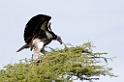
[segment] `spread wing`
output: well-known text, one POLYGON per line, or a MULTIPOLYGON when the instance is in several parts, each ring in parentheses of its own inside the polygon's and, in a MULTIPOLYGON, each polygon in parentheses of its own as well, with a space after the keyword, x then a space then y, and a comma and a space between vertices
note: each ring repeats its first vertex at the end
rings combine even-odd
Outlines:
POLYGON ((26 23, 26 27, 24 31, 24 39, 27 44, 29 44, 32 40, 33 38, 42 37, 40 36, 45 37, 45 31, 48 31, 48 29, 47 25, 49 21, 51 18, 51 17, 46 15, 40 14, 38 15, 37 15, 31 18, 27 24, 26 23))

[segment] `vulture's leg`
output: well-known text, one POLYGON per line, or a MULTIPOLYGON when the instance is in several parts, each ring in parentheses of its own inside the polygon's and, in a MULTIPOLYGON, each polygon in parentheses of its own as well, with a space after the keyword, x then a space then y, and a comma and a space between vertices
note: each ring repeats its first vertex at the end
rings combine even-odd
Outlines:
POLYGON ((40 52, 43 48, 44 47, 44 43, 38 39, 36 39, 33 41, 34 49, 34 55, 37 56, 38 56, 40 52))
POLYGON ((46 51, 45 52, 44 48, 42 48, 41 53, 45 55, 46 51))

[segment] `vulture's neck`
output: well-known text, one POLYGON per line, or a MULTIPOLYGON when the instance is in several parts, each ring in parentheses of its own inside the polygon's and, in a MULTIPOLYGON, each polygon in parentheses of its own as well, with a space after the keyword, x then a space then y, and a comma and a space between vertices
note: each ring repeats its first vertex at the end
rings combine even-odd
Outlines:
POLYGON ((53 35, 51 33, 47 32, 46 33, 47 38, 51 40, 53 37, 53 35))
POLYGON ((47 32, 46 31, 47 41, 46 39, 45 44, 49 44, 52 40, 53 39, 53 35, 51 33, 47 32))

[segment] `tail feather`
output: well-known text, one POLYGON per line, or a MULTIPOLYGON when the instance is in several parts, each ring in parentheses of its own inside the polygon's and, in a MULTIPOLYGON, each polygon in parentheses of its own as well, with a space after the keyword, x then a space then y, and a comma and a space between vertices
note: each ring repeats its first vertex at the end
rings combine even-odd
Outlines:
POLYGON ((26 44, 24 45, 19 49, 15 52, 18 52, 24 49, 24 48, 28 48, 28 45, 26 44))

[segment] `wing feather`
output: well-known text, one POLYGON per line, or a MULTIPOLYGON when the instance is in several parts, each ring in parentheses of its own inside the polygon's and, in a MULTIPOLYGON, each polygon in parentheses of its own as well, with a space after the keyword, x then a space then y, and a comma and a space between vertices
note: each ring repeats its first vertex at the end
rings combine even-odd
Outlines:
POLYGON ((39 38, 44 37, 45 37, 45 31, 47 31, 48 30, 47 25, 47 24, 51 18, 51 17, 46 15, 40 14, 38 15, 37 15, 31 18, 27 24, 26 25, 24 32, 24 39, 27 44, 29 44, 32 40, 34 38, 41 37, 39 38))

